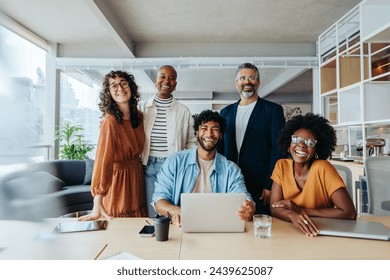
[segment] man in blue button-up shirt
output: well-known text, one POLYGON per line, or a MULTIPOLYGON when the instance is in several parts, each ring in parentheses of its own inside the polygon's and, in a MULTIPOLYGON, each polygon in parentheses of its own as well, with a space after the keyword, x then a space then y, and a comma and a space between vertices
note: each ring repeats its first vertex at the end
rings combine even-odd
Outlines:
POLYGON ((255 208, 252 198, 246 188, 243 176, 238 166, 233 162, 228 160, 216 151, 217 145, 221 139, 226 127, 226 120, 216 112, 209 110, 205 110, 195 117, 194 126, 195 135, 198 141, 198 146, 189 150, 178 152, 166 160, 157 176, 152 204, 158 213, 164 215, 171 216, 174 224, 180 225, 180 193, 201 192, 226 193, 233 192, 246 194, 247 199, 238 210, 238 214, 241 219, 248 220, 252 218, 255 208))

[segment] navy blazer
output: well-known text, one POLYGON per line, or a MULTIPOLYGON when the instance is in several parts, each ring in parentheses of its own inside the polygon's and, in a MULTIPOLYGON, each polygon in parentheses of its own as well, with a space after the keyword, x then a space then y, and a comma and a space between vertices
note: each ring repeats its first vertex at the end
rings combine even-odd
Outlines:
POLYGON ((256 203, 260 203, 258 199, 261 195, 264 187, 270 191, 272 184, 271 175, 276 162, 278 159, 282 158, 282 154, 276 142, 280 131, 285 126, 285 120, 283 112, 283 107, 277 104, 259 97, 249 119, 248 125, 244 137, 240 153, 238 153, 236 143, 236 127, 235 123, 238 105, 239 101, 226 107, 221 110, 221 114, 226 120, 227 124, 227 128, 218 147, 218 151, 240 167, 244 176, 246 186, 256 203))

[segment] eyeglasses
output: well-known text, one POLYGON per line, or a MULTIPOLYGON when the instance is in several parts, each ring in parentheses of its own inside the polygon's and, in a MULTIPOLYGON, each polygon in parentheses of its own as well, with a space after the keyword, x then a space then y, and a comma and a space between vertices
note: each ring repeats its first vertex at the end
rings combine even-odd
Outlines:
POLYGON ((129 87, 129 83, 126 81, 125 80, 121 81, 122 82, 115 84, 117 83, 114 83, 109 86, 110 90, 110 91, 115 92, 117 92, 119 88, 119 86, 123 89, 125 89, 129 87))
POLYGON ((257 77, 255 76, 239 76, 241 77, 237 78, 237 81, 243 82, 247 79, 251 82, 253 82, 257 80, 257 77))
POLYGON ((298 136, 292 135, 291 138, 291 143, 296 144, 298 144, 304 142, 304 143, 308 148, 312 148, 316 145, 317 141, 317 140, 309 138, 303 138, 298 136))

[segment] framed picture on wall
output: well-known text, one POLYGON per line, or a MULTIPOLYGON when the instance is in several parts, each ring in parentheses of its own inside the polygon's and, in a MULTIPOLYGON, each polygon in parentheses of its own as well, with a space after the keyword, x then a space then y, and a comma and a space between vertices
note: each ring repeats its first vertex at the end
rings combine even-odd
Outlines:
POLYGON ((290 103, 286 104, 282 104, 282 106, 284 110, 284 114, 286 121, 297 115, 303 115, 307 113, 312 111, 312 104, 308 103, 290 103))

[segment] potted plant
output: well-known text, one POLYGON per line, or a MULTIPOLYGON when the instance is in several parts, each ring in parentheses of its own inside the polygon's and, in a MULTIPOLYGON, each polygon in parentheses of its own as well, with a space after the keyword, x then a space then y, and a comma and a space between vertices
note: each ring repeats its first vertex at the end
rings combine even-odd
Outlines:
POLYGON ((84 140, 83 129, 80 125, 71 124, 67 121, 61 128, 57 128, 55 132, 55 139, 59 141, 61 145, 62 143, 62 148, 60 152, 60 159, 77 160, 84 160, 88 158, 88 153, 93 150, 94 146, 84 140))

